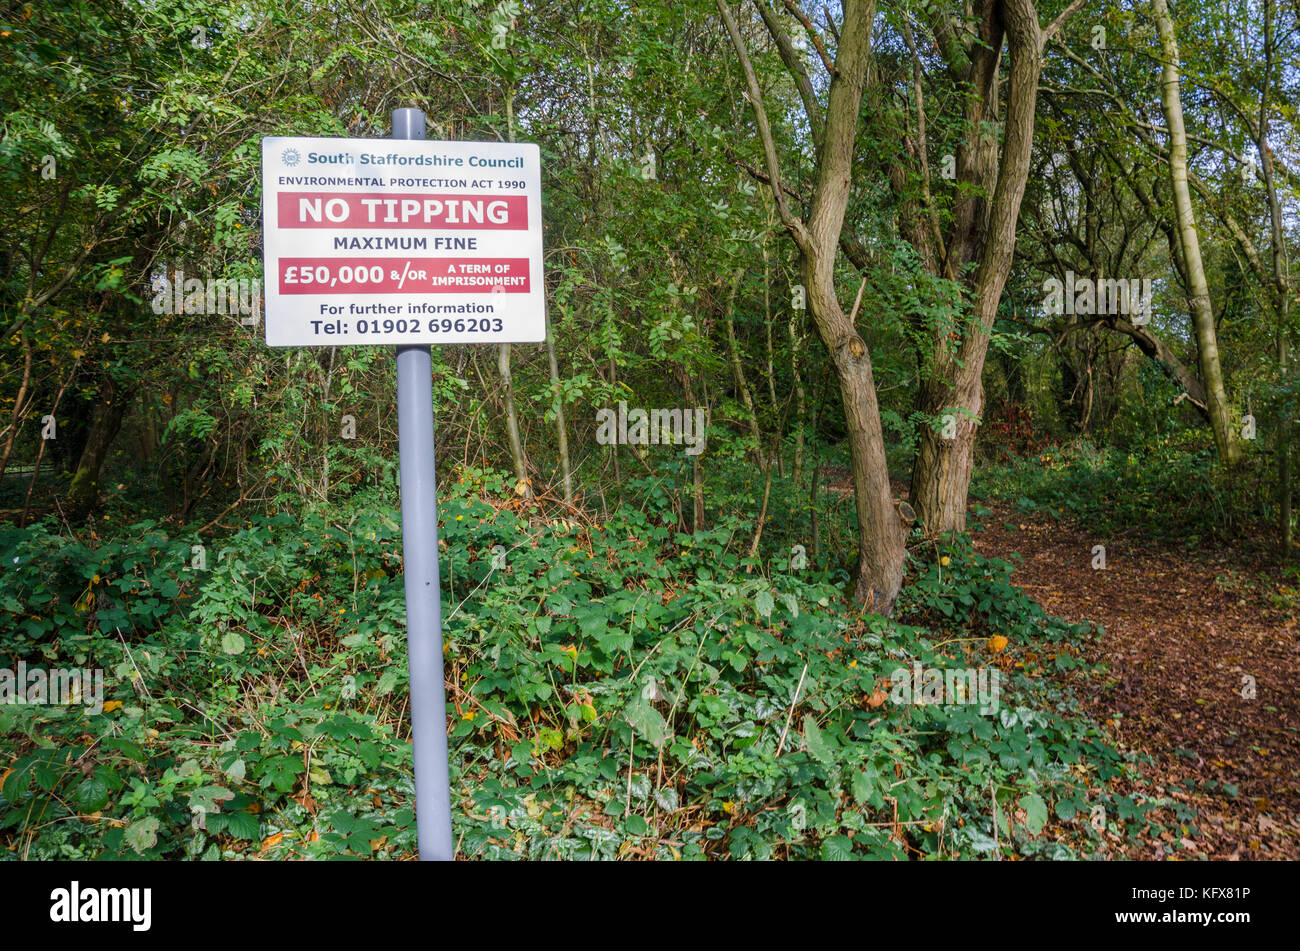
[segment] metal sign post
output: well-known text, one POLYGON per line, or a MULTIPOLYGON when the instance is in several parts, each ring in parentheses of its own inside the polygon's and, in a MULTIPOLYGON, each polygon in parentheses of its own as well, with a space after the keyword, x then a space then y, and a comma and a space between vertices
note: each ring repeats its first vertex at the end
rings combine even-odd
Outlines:
MULTIPOLYGON (((454 853, 450 808, 450 789, 445 708, 436 497, 431 351, 428 345, 398 345, 396 351, 401 504, 415 786, 418 848, 421 860, 451 861, 454 853)), ((392 139, 425 139, 425 114, 421 109, 403 108, 392 111, 392 139)))

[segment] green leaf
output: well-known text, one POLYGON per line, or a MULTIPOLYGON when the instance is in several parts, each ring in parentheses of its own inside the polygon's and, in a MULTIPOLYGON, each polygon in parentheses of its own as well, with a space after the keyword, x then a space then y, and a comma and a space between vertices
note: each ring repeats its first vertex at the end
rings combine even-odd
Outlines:
POLYGON ((1031 793, 1023 796, 1019 799, 1019 804, 1026 814, 1026 822, 1031 834, 1036 836, 1042 832, 1048 818, 1048 812, 1046 804, 1042 798, 1036 794, 1031 793))
POLYGON ((93 813, 101 810, 108 804, 110 797, 110 791, 107 783, 96 774, 83 781, 78 787, 75 793, 75 799, 78 811, 83 814, 93 813))
POLYGON ((257 840, 260 828, 259 820, 248 812, 237 811, 225 814, 226 822, 226 831, 233 837, 246 840, 257 840))
POLYGON ((630 650, 634 642, 630 632, 619 630, 612 630, 599 635, 596 639, 601 651, 608 655, 630 650))
POLYGON ((581 609, 575 613, 579 622, 579 628, 586 637, 598 637, 608 625, 608 616, 604 611, 597 609, 581 609))
POLYGON ((37 763, 33 768, 33 774, 39 787, 48 792, 52 792, 58 784, 61 774, 50 763, 37 763))
POLYGON ((11 803, 16 801, 26 794, 30 787, 32 776, 31 771, 26 769, 17 769, 11 771, 0 790, 11 803))
POLYGON ((221 648, 224 653, 230 655, 237 655, 242 654, 245 648, 245 642, 243 637, 236 632, 231 631, 226 633, 221 639, 221 648))
POLYGON ((759 591, 755 597, 754 604, 756 610, 760 617, 767 619, 771 617, 775 604, 774 599, 771 593, 767 591, 759 591))
POLYGON ((639 736, 658 748, 662 748, 671 735, 665 720, 652 704, 638 693, 625 710, 623 716, 639 736))
POLYGON ((358 753, 361 759, 366 766, 372 769, 378 766, 381 758, 380 750, 376 744, 372 742, 367 741, 359 744, 358 753))
POLYGON ((785 593, 780 595, 782 601, 785 605, 792 618, 799 618, 798 600, 793 594, 785 593))
POLYGON ((811 715, 804 715, 804 734, 808 750, 817 760, 828 764, 833 762, 833 747, 827 741, 811 715))
POLYGON ((138 820, 126 828, 124 835, 125 841, 138 853, 142 854, 157 844, 157 834, 160 824, 158 818, 150 816, 138 820))
POLYGON ((198 808, 207 813, 215 813, 220 811, 220 804, 234 798, 234 793, 222 787, 211 785, 205 785, 194 790, 189 797, 189 804, 192 809, 198 808))
POLYGON ((309 771, 308 775, 311 782, 315 784, 324 785, 330 785, 333 781, 331 774, 325 768, 317 766, 313 766, 309 771))
POLYGON ((849 861, 853 858, 852 841, 845 836, 838 835, 827 838, 822 844, 821 856, 824 861, 849 861))
POLYGON ((867 767, 857 772, 852 778, 851 791, 856 801, 862 805, 867 805, 875 792, 878 778, 873 768, 867 767))

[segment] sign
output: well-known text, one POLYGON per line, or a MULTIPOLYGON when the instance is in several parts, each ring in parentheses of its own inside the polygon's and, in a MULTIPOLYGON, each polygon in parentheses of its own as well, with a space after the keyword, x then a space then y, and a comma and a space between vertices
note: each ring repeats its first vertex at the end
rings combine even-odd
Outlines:
POLYGON ((266 344, 273 346, 406 345, 539 342, 545 339, 540 167, 539 149, 535 144, 375 139, 268 137, 262 139, 263 206, 266 344))

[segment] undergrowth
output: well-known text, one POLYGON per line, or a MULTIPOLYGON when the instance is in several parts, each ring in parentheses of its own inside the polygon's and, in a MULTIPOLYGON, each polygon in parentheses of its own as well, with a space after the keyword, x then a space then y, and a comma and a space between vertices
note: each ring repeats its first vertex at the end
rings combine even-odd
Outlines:
POLYGON ((1242 480, 1243 472, 1230 475, 1217 466, 1213 441, 1206 430, 1181 430, 1157 436, 1150 443, 1127 450, 1111 446, 1098 448, 1084 438, 1022 458, 1010 457, 976 470, 971 489, 972 498, 1003 497, 1027 513, 1038 512, 1083 523, 1105 534, 1138 530, 1192 547, 1228 540, 1241 541, 1251 528, 1267 538, 1271 486, 1242 480))
MULTIPOLYGON (((1099 632, 1049 617, 1009 582, 1010 565, 978 556, 964 540, 913 552, 901 604, 892 619, 852 612, 841 600, 843 573, 775 556, 744 558, 753 524, 729 518, 689 535, 627 506, 595 525, 548 518, 511 497, 498 476, 463 471, 439 501, 454 824, 459 855, 472 858, 812 858, 1087 857, 1117 831, 1136 834, 1154 804, 1112 795, 1110 785, 1133 767, 1109 746, 1051 675, 1081 664, 1071 646, 1099 632), (895 703, 890 675, 917 662, 925 668, 983 668, 1002 678, 998 705, 895 703)), ((16 704, 0 707, 0 855, 37 858, 411 857, 415 849, 400 532, 392 498, 378 491, 330 508, 249 517, 243 528, 207 542, 157 523, 139 522, 107 538, 64 536, 50 523, 0 531, 0 663, 106 669, 104 709, 16 704)))

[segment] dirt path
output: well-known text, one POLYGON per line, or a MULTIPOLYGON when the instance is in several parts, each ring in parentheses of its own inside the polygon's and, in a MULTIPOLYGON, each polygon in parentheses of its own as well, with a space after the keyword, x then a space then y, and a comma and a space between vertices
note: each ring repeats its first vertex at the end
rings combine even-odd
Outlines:
MULTIPOLYGON (((1155 792, 1188 802, 1197 812, 1200 835, 1185 837, 1180 851, 1213 859, 1300 858, 1300 655, 1295 619, 1271 610, 1266 593, 1224 579, 1251 575, 1227 553, 1208 556, 1170 549, 1144 539, 1094 537, 1042 514, 1027 515, 1002 504, 994 504, 992 513, 971 521, 977 550, 1019 563, 1012 578, 1050 613, 1074 621, 1090 620, 1105 627, 1106 636, 1086 649, 1087 659, 1108 665, 1106 676, 1077 685, 1088 709, 1124 749, 1148 754, 1154 762, 1142 768, 1155 792), (1093 569, 1093 545, 1105 545, 1106 569, 1093 569)), ((1133 858, 1161 858, 1172 850, 1169 842, 1151 841, 1125 854, 1133 858)))

